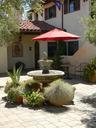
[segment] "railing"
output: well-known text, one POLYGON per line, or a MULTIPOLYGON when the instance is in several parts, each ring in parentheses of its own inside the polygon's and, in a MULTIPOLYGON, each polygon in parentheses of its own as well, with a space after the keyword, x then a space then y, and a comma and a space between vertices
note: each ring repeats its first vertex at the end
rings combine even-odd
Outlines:
POLYGON ((79 77, 82 77, 83 76, 83 71, 86 65, 87 65, 87 63, 81 63, 79 65, 73 65, 69 63, 64 63, 63 65, 61 65, 62 69, 65 72, 65 78, 72 78, 72 77, 75 77, 75 78, 79 76, 79 77), (70 69, 72 69, 70 70, 70 69), (72 71, 71 70, 72 70, 72 71), (71 71, 71 72, 70 72, 71 71))

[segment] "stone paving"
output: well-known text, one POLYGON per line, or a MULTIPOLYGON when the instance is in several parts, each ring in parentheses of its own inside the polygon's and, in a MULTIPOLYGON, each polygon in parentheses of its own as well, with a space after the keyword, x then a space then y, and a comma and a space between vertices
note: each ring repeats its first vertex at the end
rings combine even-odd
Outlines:
MULTIPOLYGON (((68 82, 72 83, 76 88, 75 96, 73 105, 69 105, 62 107, 47 106, 39 109, 33 110, 35 109, 30 109, 25 107, 19 106, 12 106, 14 105, 9 106, 2 98, 7 95, 3 92, 6 81, 10 78, 7 77, 3 77, 5 78, 0 78, 0 128, 96 128, 96 109, 90 105, 89 104, 85 104, 81 102, 82 97, 90 95, 96 92, 96 85, 85 84, 82 82, 74 80, 69 80, 68 82)), ((21 79, 22 80, 28 79, 30 77, 24 76, 22 76, 21 79)))

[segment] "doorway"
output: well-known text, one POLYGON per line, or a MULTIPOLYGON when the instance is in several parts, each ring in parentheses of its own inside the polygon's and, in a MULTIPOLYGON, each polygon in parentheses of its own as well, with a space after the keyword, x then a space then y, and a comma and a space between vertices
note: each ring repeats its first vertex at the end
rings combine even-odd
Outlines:
POLYGON ((35 69, 39 69, 39 63, 38 65, 39 55, 39 42, 36 41, 35 44, 35 69))

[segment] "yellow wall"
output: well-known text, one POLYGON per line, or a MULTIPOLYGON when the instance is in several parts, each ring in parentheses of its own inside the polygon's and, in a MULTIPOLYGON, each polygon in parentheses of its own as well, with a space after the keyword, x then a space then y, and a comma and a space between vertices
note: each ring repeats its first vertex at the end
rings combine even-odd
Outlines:
POLYGON ((22 39, 21 43, 23 44, 23 56, 21 57, 12 57, 12 46, 9 46, 8 49, 8 69, 12 69, 15 63, 17 63, 19 61, 23 62, 25 64, 25 68, 34 68, 34 42, 32 40, 32 35, 22 35, 22 39), (32 49, 30 52, 29 47, 32 47, 32 49))
POLYGON ((5 46, 6 47, 2 46, 4 47, 0 47, 0 73, 4 73, 7 72, 7 47, 5 46))

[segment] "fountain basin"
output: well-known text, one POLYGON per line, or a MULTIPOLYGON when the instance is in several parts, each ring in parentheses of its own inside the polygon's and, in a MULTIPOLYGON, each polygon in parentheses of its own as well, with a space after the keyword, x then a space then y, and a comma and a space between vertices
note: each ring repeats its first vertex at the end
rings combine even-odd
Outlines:
POLYGON ((31 71, 27 73, 27 75, 33 77, 33 79, 38 81, 44 84, 45 83, 49 83, 55 80, 55 79, 62 78, 64 74, 64 72, 63 71, 55 70, 49 70, 49 73, 47 74, 42 74, 42 70, 34 70, 36 71, 31 71))

